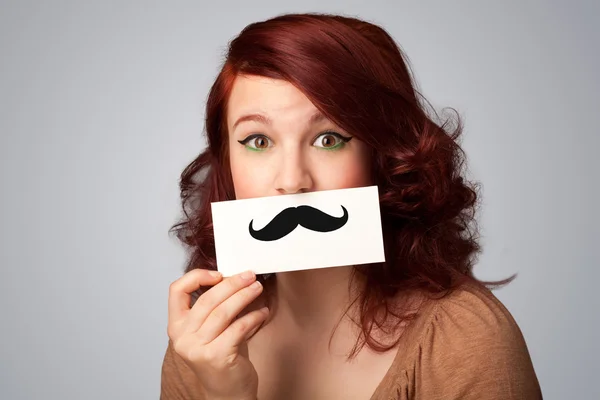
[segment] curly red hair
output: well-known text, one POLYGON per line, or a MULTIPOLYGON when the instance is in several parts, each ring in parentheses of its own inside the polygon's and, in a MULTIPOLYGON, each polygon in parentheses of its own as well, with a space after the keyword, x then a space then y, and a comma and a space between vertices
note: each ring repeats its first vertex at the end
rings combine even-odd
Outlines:
MULTIPOLYGON (((480 185, 465 180, 465 155, 458 142, 463 128, 457 112, 457 124, 437 123, 438 114, 428 115, 426 105, 433 108, 414 87, 404 53, 384 29, 367 21, 339 15, 310 13, 281 15, 268 20, 248 25, 229 45, 225 62, 210 91, 206 107, 206 132, 209 146, 182 171, 180 184, 184 219, 172 228, 190 251, 186 272, 194 268, 217 269, 210 206, 210 202, 235 199, 229 164, 226 120, 227 100, 237 74, 257 75, 285 80, 296 86, 333 122, 368 145, 372 150, 374 181, 379 188, 386 263, 355 266, 354 272, 360 276, 365 284, 359 297, 361 333, 351 357, 365 344, 376 351, 386 351, 398 343, 383 344, 370 335, 374 324, 383 329, 391 313, 398 324, 411 316, 391 301, 399 293, 417 290, 434 295, 446 295, 467 281, 491 287, 509 283, 514 277, 498 282, 481 282, 472 275, 472 268, 480 251, 476 218, 480 185)), ((267 288, 268 278, 259 274, 258 278, 267 288)))

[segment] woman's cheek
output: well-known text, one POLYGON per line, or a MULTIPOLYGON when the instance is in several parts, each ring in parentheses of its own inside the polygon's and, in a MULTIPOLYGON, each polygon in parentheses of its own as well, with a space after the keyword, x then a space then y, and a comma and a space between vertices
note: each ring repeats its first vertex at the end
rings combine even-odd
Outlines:
POLYGON ((360 187, 370 185, 370 179, 369 166, 366 160, 361 157, 357 157, 355 153, 350 157, 344 158, 335 163, 329 163, 329 165, 321 164, 321 168, 317 168, 318 180, 323 189, 338 189, 360 187))
POLYGON ((245 199, 259 197, 267 195, 265 192, 265 188, 266 180, 268 179, 267 172, 264 167, 262 168, 251 165, 252 164, 247 162, 241 165, 232 166, 232 175, 236 197, 236 199, 245 199))

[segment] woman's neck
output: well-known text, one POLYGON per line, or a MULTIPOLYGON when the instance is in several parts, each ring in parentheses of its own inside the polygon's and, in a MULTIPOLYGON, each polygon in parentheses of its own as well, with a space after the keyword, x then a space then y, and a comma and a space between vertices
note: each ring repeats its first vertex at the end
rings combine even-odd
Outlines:
MULTIPOLYGON (((353 273, 353 266, 340 267, 284 272, 276 274, 276 279, 273 295, 273 299, 275 306, 275 318, 289 328, 291 332, 298 332, 306 336, 329 334, 356 296, 357 291, 353 289, 350 293, 349 287, 353 273)), ((358 280, 354 279, 353 285, 355 286, 358 280)))

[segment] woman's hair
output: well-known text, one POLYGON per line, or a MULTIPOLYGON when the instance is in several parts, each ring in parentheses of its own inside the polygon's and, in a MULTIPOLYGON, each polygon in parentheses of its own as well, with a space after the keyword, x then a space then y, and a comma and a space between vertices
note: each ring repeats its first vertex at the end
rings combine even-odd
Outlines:
MULTIPOLYGON (((196 268, 217 270, 210 202, 236 199, 228 159, 227 103, 236 76, 246 74, 286 80, 303 92, 320 111, 341 128, 362 141, 371 149, 375 184, 379 187, 380 205, 386 262, 354 266, 354 276, 359 276, 364 284, 358 297, 361 333, 350 357, 366 344, 377 352, 393 348, 399 338, 386 346, 370 334, 374 324, 384 331, 390 316, 399 324, 411 318, 406 307, 399 306, 392 301, 397 294, 418 290, 432 296, 445 295, 468 281, 491 287, 510 282, 514 277, 498 282, 480 282, 471 273, 480 249, 476 217, 480 185, 465 180, 465 155, 457 141, 463 129, 458 113, 455 127, 447 121, 438 123, 439 118, 431 106, 416 89, 409 72, 408 59, 387 32, 377 25, 352 17, 317 13, 280 15, 269 20, 248 25, 229 45, 224 64, 209 93, 205 118, 208 147, 182 171, 180 186, 184 219, 172 227, 177 237, 190 251, 186 272, 196 268), (426 103, 433 113, 428 116, 426 103)), ((257 278, 265 285, 272 280, 260 274, 257 278)))

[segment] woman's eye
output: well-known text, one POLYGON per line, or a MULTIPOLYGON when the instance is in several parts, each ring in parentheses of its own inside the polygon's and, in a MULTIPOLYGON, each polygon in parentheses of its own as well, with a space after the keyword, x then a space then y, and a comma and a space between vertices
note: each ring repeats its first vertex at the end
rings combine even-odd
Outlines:
MULTIPOLYGON (((327 150, 335 150, 343 147, 353 137, 345 137, 335 132, 324 132, 316 138, 313 144, 315 146, 327 150)), ((248 149, 255 151, 263 151, 272 146, 272 141, 267 137, 261 134, 253 134, 238 142, 243 145, 248 149)))
POLYGON ((246 147, 256 151, 261 151, 267 149, 269 146, 270 139, 263 135, 258 134, 254 134, 249 136, 243 140, 239 141, 238 142, 246 147))
POLYGON ((314 143, 315 146, 321 148, 330 150, 339 148, 343 146, 347 142, 352 138, 350 137, 344 137, 337 133, 333 132, 325 132, 317 137, 314 143))

